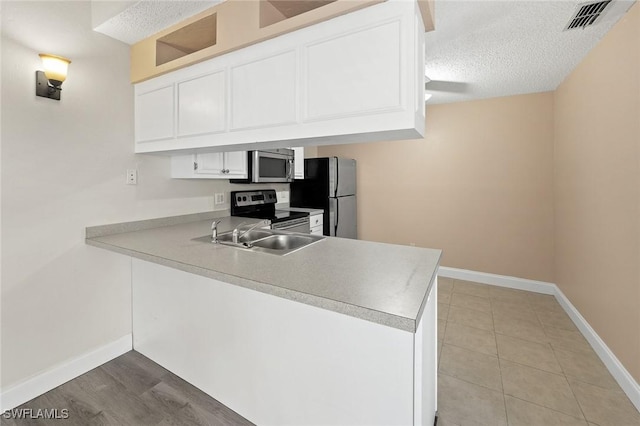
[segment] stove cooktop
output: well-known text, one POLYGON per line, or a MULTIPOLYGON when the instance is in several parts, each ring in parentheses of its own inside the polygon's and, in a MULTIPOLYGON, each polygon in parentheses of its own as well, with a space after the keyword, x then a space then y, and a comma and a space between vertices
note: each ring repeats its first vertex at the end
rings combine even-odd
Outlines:
POLYGON ((266 190, 242 191, 235 191, 231 193, 231 215, 234 216, 263 219, 269 219, 273 223, 283 222, 307 217, 309 213, 301 212, 294 212, 274 209, 277 202, 276 191, 271 189, 266 190))
POLYGON ((293 212, 281 210, 275 210, 272 212, 258 212, 242 214, 236 214, 232 216, 236 216, 263 219, 269 219, 273 223, 282 222, 306 217, 309 213, 301 212, 293 212))

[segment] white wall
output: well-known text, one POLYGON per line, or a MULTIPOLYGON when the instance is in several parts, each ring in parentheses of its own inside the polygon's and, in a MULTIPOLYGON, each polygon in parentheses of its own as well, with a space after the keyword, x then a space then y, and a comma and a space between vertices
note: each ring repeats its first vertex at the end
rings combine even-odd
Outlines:
POLYGON ((223 181, 170 180, 169 158, 133 154, 133 89, 129 82, 129 47, 91 30, 91 6, 89 1, 4 2, 0 3, 2 17, 1 166, 2 247, 1 316, 1 387, 6 389, 30 377, 131 333, 130 260, 122 256, 84 245, 84 230, 86 226, 206 211, 213 208, 213 194, 243 188, 223 181), (35 96, 35 71, 40 68, 40 51, 69 57, 72 61, 60 102, 35 96), (126 168, 138 168, 138 186, 125 186, 126 168))

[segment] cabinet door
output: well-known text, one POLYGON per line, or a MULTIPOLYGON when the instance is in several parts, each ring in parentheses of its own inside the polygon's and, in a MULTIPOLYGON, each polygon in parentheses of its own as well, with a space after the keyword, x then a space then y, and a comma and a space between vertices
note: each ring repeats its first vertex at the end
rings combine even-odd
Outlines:
POLYGON ((141 93, 136 92, 135 105, 135 136, 136 142, 146 142, 174 138, 174 86, 170 85, 141 93))
POLYGON ((319 214, 318 214, 310 216, 310 233, 313 235, 323 235, 324 228, 323 223, 323 213, 319 214))
POLYGON ((195 161, 197 164, 197 169, 195 170, 195 174, 200 175, 204 175, 219 176, 223 177, 226 175, 222 172, 225 169, 224 164, 224 153, 201 153, 195 155, 195 161))
POLYGON ((213 153, 201 153, 193 155, 172 156, 172 178, 218 179, 247 178, 247 154, 245 150, 241 152, 213 153))
POLYGON ((237 130, 291 124, 296 123, 297 99, 296 91, 297 82, 296 51, 289 51, 239 65, 231 69, 231 130, 237 130))
POLYGON ((202 134, 224 132, 226 125, 226 110, 225 77, 224 71, 206 75, 177 83, 178 99, 178 137, 192 136, 202 134))
POLYGON ((247 151, 239 151, 237 152, 224 152, 224 167, 229 178, 247 178, 247 151))
POLYGON ((398 110, 402 108, 402 87, 401 82, 404 76, 401 53, 402 29, 401 20, 379 23, 338 36, 332 37, 306 46, 304 57, 306 74, 305 87, 306 98, 305 121, 313 121, 398 110))
POLYGON ((304 147, 295 147, 291 149, 295 150, 294 151, 294 163, 295 167, 294 174, 295 179, 304 179, 304 147))

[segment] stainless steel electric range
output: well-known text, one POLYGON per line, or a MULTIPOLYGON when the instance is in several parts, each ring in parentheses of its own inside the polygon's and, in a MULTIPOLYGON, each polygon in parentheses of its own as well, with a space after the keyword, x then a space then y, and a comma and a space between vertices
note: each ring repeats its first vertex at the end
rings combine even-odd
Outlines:
POLYGON ((266 190, 236 191, 231 192, 231 215, 251 218, 266 219, 270 220, 272 229, 284 230, 288 231, 306 233, 310 233, 310 225, 309 214, 304 212, 295 212, 275 209, 277 201, 276 191, 271 189, 266 190))

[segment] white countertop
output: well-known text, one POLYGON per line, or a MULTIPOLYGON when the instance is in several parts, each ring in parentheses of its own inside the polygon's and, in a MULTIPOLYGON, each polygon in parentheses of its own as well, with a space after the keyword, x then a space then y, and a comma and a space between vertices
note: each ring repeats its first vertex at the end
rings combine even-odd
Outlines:
MULTIPOLYGON (((150 225, 144 221, 87 228, 87 244, 244 287, 415 333, 428 294, 437 272, 442 250, 421 248, 330 237, 285 256, 257 252, 195 240, 211 233, 211 219, 203 213, 197 220, 182 224, 180 217, 154 220, 150 225)), ((230 229, 246 219, 229 217, 219 225, 220 233, 230 229)), ((198 215, 190 215, 191 221, 198 215)))

